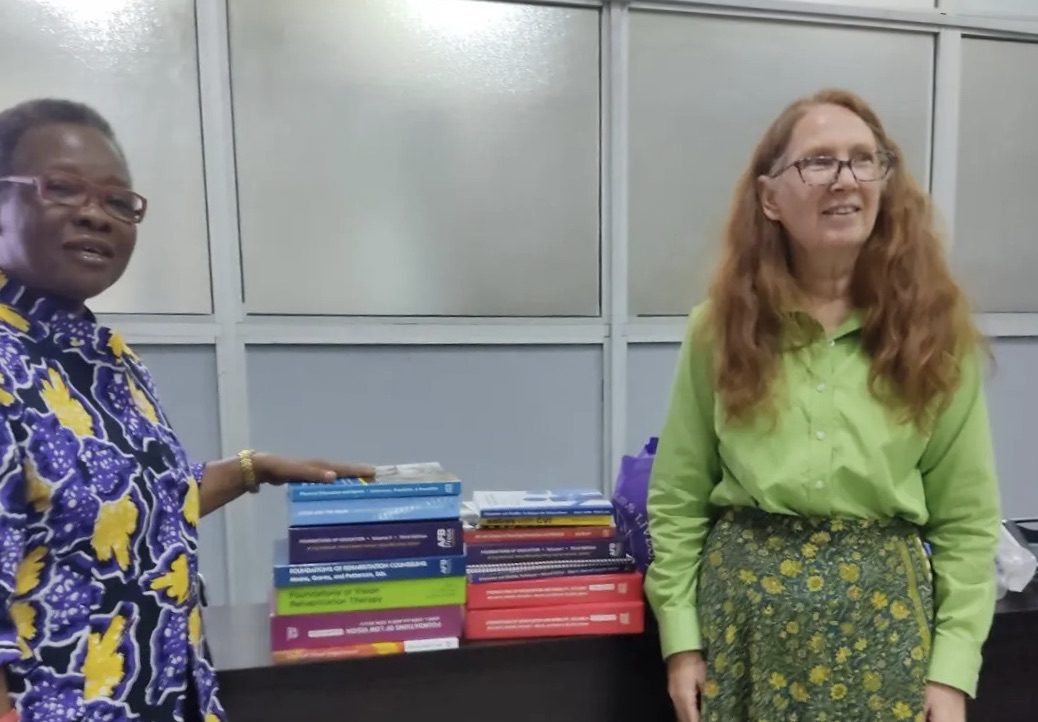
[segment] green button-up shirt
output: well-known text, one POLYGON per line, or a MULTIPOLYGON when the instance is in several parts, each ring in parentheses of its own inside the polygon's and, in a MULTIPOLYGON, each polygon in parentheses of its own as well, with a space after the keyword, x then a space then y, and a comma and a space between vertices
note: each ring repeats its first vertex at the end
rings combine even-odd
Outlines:
MULTIPOLYGON (((989 631, 994 608, 995 558, 1000 520, 997 482, 979 359, 972 355, 962 363, 962 380, 955 394, 928 433, 896 418, 868 389, 869 358, 860 344, 860 315, 854 314, 833 333, 825 334, 817 324, 818 341, 783 354, 776 374, 776 415, 738 423, 728 423, 712 382, 712 349, 694 329, 703 315, 703 306, 693 310, 679 357, 669 410, 660 437, 649 488, 648 509, 655 559, 646 576, 646 593, 658 619, 663 655, 702 648, 696 609, 699 563, 704 540, 720 507, 756 506, 771 513, 850 518, 903 518, 916 524, 932 548, 931 561, 935 591, 935 615, 929 679, 975 694, 983 643, 989 631)), ((817 323, 798 313, 798 323, 817 323)))

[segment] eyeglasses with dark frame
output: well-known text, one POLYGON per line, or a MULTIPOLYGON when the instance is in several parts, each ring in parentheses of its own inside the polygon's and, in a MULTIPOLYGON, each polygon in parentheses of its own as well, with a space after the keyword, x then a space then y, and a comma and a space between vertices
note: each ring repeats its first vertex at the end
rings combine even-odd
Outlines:
POLYGON ((858 182, 875 182, 886 178, 895 164, 896 156, 886 151, 881 150, 873 153, 858 153, 845 161, 828 155, 810 156, 791 162, 769 176, 776 179, 791 168, 796 168, 802 182, 810 186, 828 186, 836 182, 845 165, 858 182))
POLYGON ((128 223, 138 224, 143 220, 147 207, 147 200, 139 194, 127 188, 119 186, 95 184, 80 176, 74 174, 54 172, 35 176, 12 176, 0 177, 0 182, 4 182, 34 186, 41 200, 61 205, 79 208, 87 204, 91 198, 97 199, 101 208, 114 219, 128 223))

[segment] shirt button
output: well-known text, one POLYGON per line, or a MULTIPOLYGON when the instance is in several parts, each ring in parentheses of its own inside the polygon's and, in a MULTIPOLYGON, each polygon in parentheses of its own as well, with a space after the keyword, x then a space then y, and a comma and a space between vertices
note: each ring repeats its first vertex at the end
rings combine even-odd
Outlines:
POLYGON ((823 480, 818 480, 816 481, 815 482, 815 488, 820 489, 824 488, 824 484, 825 485, 823 480))
POLYGON ((818 440, 825 440, 826 436, 826 432, 822 431, 817 431, 815 435, 818 440))
POLYGON ((816 386, 816 390, 819 392, 823 392, 825 391, 827 387, 825 383, 820 383, 816 386))
POLYGON ((830 340, 828 344, 830 348, 831 347, 835 347, 836 343, 835 338, 834 340, 830 340))

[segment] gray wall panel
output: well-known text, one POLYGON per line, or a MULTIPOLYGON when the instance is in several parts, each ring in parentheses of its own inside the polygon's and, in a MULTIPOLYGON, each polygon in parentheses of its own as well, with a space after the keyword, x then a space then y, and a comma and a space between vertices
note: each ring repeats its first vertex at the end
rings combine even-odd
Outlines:
POLYGON ((948 0, 944 0, 943 4, 952 7, 956 12, 988 16, 999 16, 1015 18, 1038 18, 1038 5, 1032 0, 953 0, 954 4, 948 0))
POLYGON ((911 10, 919 10, 932 9, 936 7, 936 0, 805 0, 808 2, 832 5, 845 5, 859 7, 886 9, 911 10))
MULTIPOLYGON (((466 496, 479 489, 540 489, 563 486, 603 487, 602 452, 602 361, 599 347, 396 347, 332 348, 250 347, 248 352, 250 421, 255 446, 288 454, 380 463, 438 460, 461 477, 466 496)), ((257 529, 237 531, 257 550, 247 577, 255 580, 246 597, 258 602, 269 586, 270 545, 275 537, 285 536, 287 523, 284 491, 270 489, 257 500, 257 529)))
POLYGON ((629 347, 627 403, 627 437, 625 453, 636 454, 651 436, 658 436, 664 423, 680 345, 671 343, 655 344, 634 344, 629 347))
POLYGON ((1035 172, 1038 167, 1038 137, 1035 133, 1035 119, 1038 115, 1038 44, 969 38, 963 39, 962 93, 960 103, 960 136, 955 236, 952 251, 955 266, 980 310, 996 312, 1038 312, 1038 290, 1033 277, 1038 264, 1038 206, 1035 202, 1035 172))
POLYGON ((996 360, 987 380, 988 400, 999 472, 1002 485, 1003 514, 1008 517, 1038 517, 1038 456, 1034 440, 1035 430, 1038 425, 1038 387, 1034 380, 1034 372, 1038 367, 1038 339, 1000 339, 994 345, 996 360))
MULTIPOLYGON (((215 349, 211 347, 179 346, 135 346, 134 350, 140 355, 155 379, 162 406, 193 462, 203 462, 220 458, 221 443, 219 421, 215 349)), ((225 517, 221 510, 203 518, 199 526, 200 544, 200 569, 205 579, 209 604, 221 604, 227 601, 227 565, 225 541, 225 517)))

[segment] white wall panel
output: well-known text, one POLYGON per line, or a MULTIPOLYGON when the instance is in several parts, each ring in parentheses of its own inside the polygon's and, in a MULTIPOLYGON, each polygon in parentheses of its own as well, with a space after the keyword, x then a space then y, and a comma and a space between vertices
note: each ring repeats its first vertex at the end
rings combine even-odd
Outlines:
POLYGON ((720 241, 734 186, 770 121, 797 97, 831 86, 843 87, 861 94, 873 105, 904 152, 906 165, 923 183, 927 183, 931 117, 934 44, 930 35, 656 12, 632 12, 630 62, 630 310, 635 315, 685 315, 702 296, 719 254, 720 241))
POLYGON ((126 153, 136 190, 149 199, 148 215, 139 230, 138 246, 125 278, 91 304, 96 311, 135 313, 207 313, 212 312, 202 155, 193 0, 121 0, 105 2, 73 0, 4 0, 0 13, 0 59, 7 70, 0 79, 0 107, 39 97, 61 97, 90 104, 110 121, 126 153))
POLYGON ((230 7, 232 67, 246 301, 251 313, 410 315, 597 315, 599 307, 599 12, 595 9, 462 0, 317 0, 295 4, 274 0, 232 0, 230 7))

